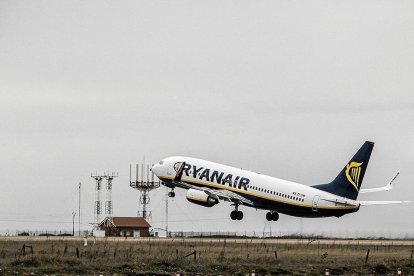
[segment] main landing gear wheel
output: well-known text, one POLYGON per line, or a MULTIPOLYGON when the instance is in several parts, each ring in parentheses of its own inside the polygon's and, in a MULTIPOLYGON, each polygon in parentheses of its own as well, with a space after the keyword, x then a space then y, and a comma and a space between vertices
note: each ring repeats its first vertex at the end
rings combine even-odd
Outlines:
POLYGON ((174 191, 170 191, 168 194, 168 197, 172 197, 171 198, 175 197, 175 192, 174 191))
POLYGON ((277 221, 279 218, 279 214, 276 212, 270 212, 266 213, 266 219, 269 221, 277 221))
POLYGON ((243 218, 243 212, 241 211, 232 211, 230 214, 231 219, 234 220, 242 220, 243 218))

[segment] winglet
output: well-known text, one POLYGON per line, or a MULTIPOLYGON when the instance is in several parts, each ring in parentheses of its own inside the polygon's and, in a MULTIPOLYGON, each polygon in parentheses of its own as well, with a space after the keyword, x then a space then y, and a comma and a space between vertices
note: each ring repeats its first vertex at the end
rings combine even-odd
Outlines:
POLYGON ((399 176, 400 172, 398 170, 396 174, 387 185, 386 188, 387 186, 388 190, 390 190, 394 187, 392 185, 396 178, 399 176))
POLYGON ((184 170, 184 168, 186 164, 185 162, 182 162, 181 166, 178 168, 176 176, 174 177, 174 181, 177 182, 181 182, 181 180, 184 170))

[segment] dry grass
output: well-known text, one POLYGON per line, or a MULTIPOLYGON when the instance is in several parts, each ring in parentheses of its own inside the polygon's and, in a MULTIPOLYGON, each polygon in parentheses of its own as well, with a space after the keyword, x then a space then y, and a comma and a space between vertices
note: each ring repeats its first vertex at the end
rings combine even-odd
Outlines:
POLYGON ((362 274, 395 275, 398 267, 402 268, 404 274, 414 275, 414 260, 412 260, 413 243, 404 243, 396 245, 391 243, 361 243, 357 241, 331 241, 283 240, 267 241, 269 240, 199 239, 143 240, 103 239, 97 240, 95 244, 89 238, 89 245, 84 248, 82 240, 66 238, 61 240, 33 239, 6 239, 0 239, 0 274, 11 274, 20 275, 24 272, 39 274, 73 275, 92 274, 100 272, 106 274, 141 275, 145 274, 158 275, 171 275, 175 273, 194 275, 198 273, 211 275, 222 274, 220 275, 233 274, 246 275, 255 269, 256 275, 275 274, 308 275, 322 275, 327 267, 331 270, 331 275, 347 275, 362 274), (26 253, 25 257, 20 251, 23 245, 33 245, 34 254, 26 253), (371 249, 367 264, 365 264, 367 249, 371 249), (184 257, 196 250, 196 258, 192 255, 184 257), (76 248, 80 251, 77 258, 76 248))

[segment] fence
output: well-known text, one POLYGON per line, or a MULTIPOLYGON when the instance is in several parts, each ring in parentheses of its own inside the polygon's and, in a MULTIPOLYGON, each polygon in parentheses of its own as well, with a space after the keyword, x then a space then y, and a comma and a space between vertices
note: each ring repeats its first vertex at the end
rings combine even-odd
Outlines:
MULTIPOLYGON (((0 232, 0 236, 73 236, 73 232, 71 231, 59 230, 34 230, 36 231, 30 230, 15 230, 13 231, 4 231, 0 232)), ((83 231, 75 231, 74 236, 89 236, 91 235, 91 231, 85 230, 83 231)))
MULTIPOLYGON (((227 231, 213 232, 206 232, 184 231, 173 231, 168 233, 168 237, 212 237, 210 238, 219 237, 237 237, 241 238, 246 237, 266 238, 275 237, 273 238, 284 236, 284 233, 260 232, 231 232, 227 231)), ((57 230, 15 230, 13 231, 4 231, 0 232, 0 236, 73 236, 73 231, 57 230)), ((83 237, 88 236, 92 236, 92 231, 85 230, 80 232, 75 230, 74 236, 81 236, 83 237)))
MULTIPOLYGON (((406 235, 402 236, 389 234, 387 235, 344 235, 329 233, 297 233, 276 231, 272 232, 232 232, 228 231, 210 232, 188 231, 172 231, 168 233, 168 237, 174 238, 179 237, 215 238, 227 237, 232 238, 276 238, 313 239, 322 239, 326 238, 341 239, 392 239, 413 240, 414 238, 412 235, 406 235)), ((61 237, 68 236, 72 236, 72 231, 60 230, 14 230, 10 231, 2 230, 0 232, 0 236, 56 236, 61 237)), ((92 236, 92 231, 86 230, 79 231, 75 231, 75 237, 83 237, 92 236)), ((156 233, 153 231, 154 236, 158 237, 156 233)))

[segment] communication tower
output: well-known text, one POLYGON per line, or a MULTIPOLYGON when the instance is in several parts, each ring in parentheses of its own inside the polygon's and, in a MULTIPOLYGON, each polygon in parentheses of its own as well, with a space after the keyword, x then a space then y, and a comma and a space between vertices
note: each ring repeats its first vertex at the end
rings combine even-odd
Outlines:
POLYGON ((136 172, 135 181, 132 181, 132 165, 130 165, 130 187, 136 189, 140 192, 139 205, 137 216, 142 217, 146 220, 151 220, 152 214, 150 210, 149 211, 150 197, 149 192, 154 189, 158 188, 160 185, 160 181, 154 181, 154 173, 150 169, 149 165, 141 164, 142 165, 136 164, 136 172), (144 175, 146 176, 144 179, 144 175), (141 166, 141 171, 140 169, 141 166))
POLYGON ((109 216, 112 216, 113 211, 112 194, 112 183, 114 178, 119 176, 115 173, 109 174, 110 173, 99 174, 95 173, 90 176, 95 179, 96 184, 95 187, 95 192, 94 215, 94 226, 96 227, 101 221, 101 215, 104 213, 109 216), (105 211, 104 206, 102 202, 102 192, 103 188, 102 181, 106 178, 106 192, 105 211))
POLYGON ((111 173, 113 174, 105 174, 106 182, 106 195, 105 210, 105 214, 108 216, 112 217, 113 213, 112 191, 112 187, 113 183, 112 183, 114 178, 118 177, 118 174, 113 172, 111 173))
POLYGON ((102 194, 102 181, 105 175, 91 174, 91 177, 94 178, 96 183, 95 188, 95 194, 94 213, 94 221, 95 225, 98 225, 100 221, 102 212, 101 196, 102 194))

